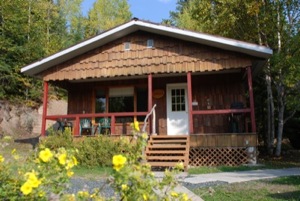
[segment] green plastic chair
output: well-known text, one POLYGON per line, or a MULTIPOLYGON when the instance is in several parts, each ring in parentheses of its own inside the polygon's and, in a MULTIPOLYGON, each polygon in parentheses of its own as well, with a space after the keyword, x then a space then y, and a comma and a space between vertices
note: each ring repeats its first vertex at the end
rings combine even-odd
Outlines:
POLYGON ((99 130, 100 134, 110 135, 111 133, 111 119, 109 118, 101 118, 99 121, 99 130))

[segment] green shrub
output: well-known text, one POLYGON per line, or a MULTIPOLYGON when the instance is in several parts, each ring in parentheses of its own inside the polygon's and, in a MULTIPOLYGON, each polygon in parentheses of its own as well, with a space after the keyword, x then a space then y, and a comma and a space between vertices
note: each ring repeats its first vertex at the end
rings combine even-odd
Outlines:
POLYGON ((59 130, 60 131, 56 131, 52 129, 50 129, 47 137, 41 140, 40 144, 43 148, 44 147, 48 148, 52 150, 56 150, 63 147, 66 149, 72 149, 74 148, 73 139, 72 133, 70 129, 65 129, 65 131, 63 132, 59 130))
POLYGON ((96 166, 104 167, 105 166, 111 166, 111 158, 118 153, 120 153, 128 149, 129 145, 129 142, 124 139, 118 139, 114 140, 110 137, 106 136, 95 136, 97 137, 92 137, 86 138, 80 142, 76 144, 75 148, 78 150, 77 153, 76 157, 79 161, 80 165, 89 167, 96 166))

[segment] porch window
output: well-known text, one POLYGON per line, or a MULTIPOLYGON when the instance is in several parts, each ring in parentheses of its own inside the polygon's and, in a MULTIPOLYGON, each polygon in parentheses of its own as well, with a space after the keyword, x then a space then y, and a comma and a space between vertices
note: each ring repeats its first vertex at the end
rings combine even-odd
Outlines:
MULTIPOLYGON (((137 112, 143 112, 148 111, 148 92, 147 88, 137 88, 136 91, 137 101, 136 105, 137 103, 137 112)), ((146 116, 138 116, 137 119, 137 121, 142 122, 144 121, 145 117, 146 116)))
POLYGON ((96 105, 95 112, 98 113, 104 113, 106 110, 106 98, 105 91, 103 90, 97 90, 96 93, 96 105))
POLYGON ((172 107, 172 111, 174 112, 179 111, 184 111, 186 110, 185 99, 185 90, 183 89, 172 89, 171 92, 172 107))
MULTIPOLYGON (((119 113, 124 112, 133 112, 134 110, 134 89, 131 87, 122 88, 113 88, 109 89, 109 112, 119 113)), ((116 119, 116 123, 122 123, 129 122, 133 122, 133 117, 117 117, 116 119)))

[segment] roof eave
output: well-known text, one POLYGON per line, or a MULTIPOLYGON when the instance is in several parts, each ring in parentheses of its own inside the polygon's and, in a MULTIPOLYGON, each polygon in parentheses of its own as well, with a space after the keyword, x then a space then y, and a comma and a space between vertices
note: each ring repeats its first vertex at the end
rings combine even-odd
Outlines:
POLYGON ((273 53, 271 49, 266 47, 244 42, 226 38, 181 29, 147 22, 134 19, 134 20, 107 31, 101 34, 59 52, 22 68, 21 72, 32 76, 36 75, 50 67, 57 65, 107 43, 117 39, 135 31, 140 30, 172 37, 183 40, 197 43, 206 45, 231 51, 239 52, 256 57, 265 59, 270 57, 273 53))

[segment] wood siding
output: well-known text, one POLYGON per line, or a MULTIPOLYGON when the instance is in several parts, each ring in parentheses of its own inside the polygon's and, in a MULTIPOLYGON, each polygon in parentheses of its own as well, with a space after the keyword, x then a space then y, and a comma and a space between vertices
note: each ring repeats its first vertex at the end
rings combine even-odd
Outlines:
MULTIPOLYGON (((198 101, 198 106, 193 106, 193 110, 207 110, 207 99, 210 98, 211 110, 220 109, 229 109, 232 103, 238 102, 242 102, 245 108, 247 105, 246 96, 242 78, 242 72, 238 73, 228 74, 198 75, 192 75, 192 85, 193 101, 198 101)), ((69 85, 68 90, 68 114, 74 114, 91 113, 95 113, 95 90, 100 88, 107 91, 111 87, 118 87, 131 86, 136 88, 139 87, 147 87, 147 78, 139 79, 95 82, 91 83, 74 83, 69 85)), ((156 104, 156 134, 163 135, 167 134, 166 85, 172 83, 186 83, 187 79, 186 76, 176 76, 172 77, 153 77, 153 91, 159 89, 165 92, 163 96, 159 98, 152 98, 153 104, 156 104)), ((193 115, 194 129, 194 133, 221 133, 232 132, 230 122, 231 114, 213 114, 209 115, 193 115)), ((236 132, 247 132, 246 124, 249 119, 249 116, 242 114, 234 114, 234 115, 238 128, 234 128, 236 132)), ((130 128, 126 125, 116 125, 116 132, 119 134, 130 134, 130 128)), ((138 104, 147 104, 146 102, 138 104)), ((143 100, 147 100, 146 96, 143 100)))
MULTIPOLYGON (((192 76, 192 91, 193 95, 192 100, 198 102, 198 106, 192 106, 194 111, 197 110, 211 110, 230 109, 234 103, 241 103, 245 108, 247 105, 247 97, 245 91, 245 87, 243 80, 243 76, 242 71, 241 73, 206 75, 192 76), (210 109, 208 109, 208 101, 210 105, 210 109)), ((193 115, 194 133, 218 133, 231 132, 232 129, 230 124, 233 119, 232 118, 236 121, 238 128, 235 128, 236 132, 246 132, 246 127, 245 122, 248 117, 243 114, 236 114, 231 116, 230 114, 217 115, 193 115)))
POLYGON ((172 38, 139 31, 102 46, 94 50, 49 69, 39 75, 46 81, 65 80, 74 80, 92 78, 103 78, 121 76, 146 75, 151 73, 155 74, 160 73, 172 73, 199 72, 204 72, 217 71, 227 69, 243 68, 251 66, 251 58, 242 54, 223 50, 172 38), (147 39, 154 39, 154 48, 146 48, 147 39), (130 50, 124 50, 124 42, 131 42, 130 50))

